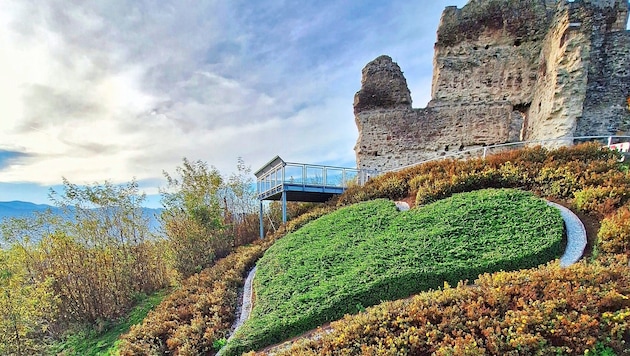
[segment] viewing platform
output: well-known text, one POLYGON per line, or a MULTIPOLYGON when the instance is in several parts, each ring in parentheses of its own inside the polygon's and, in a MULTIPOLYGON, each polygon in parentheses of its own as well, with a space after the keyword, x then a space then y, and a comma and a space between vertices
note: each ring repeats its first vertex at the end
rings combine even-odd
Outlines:
POLYGON ((326 202, 334 196, 341 194, 352 184, 363 185, 370 177, 375 176, 376 172, 351 168, 287 162, 277 156, 253 174, 257 177, 257 196, 260 203, 261 238, 264 236, 263 225, 263 209, 262 202, 265 200, 282 201, 282 214, 283 222, 286 222, 286 201, 305 202, 326 202))

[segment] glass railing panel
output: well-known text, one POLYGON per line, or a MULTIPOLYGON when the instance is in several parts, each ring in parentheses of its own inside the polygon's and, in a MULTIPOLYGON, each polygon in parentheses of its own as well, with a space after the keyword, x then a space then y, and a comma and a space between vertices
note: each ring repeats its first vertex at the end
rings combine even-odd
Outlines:
POLYGON ((318 185, 322 186, 324 183, 324 168, 320 166, 306 166, 306 185, 318 185))
POLYGON ((344 169, 336 168, 325 168, 324 170, 325 174, 324 178, 324 185, 332 187, 343 187, 344 179, 344 169))
POLYGON ((346 187, 347 187, 354 184, 359 184, 359 171, 357 170, 345 170, 344 179, 342 183, 343 185, 341 186, 346 187))
POLYGON ((284 167, 285 171, 284 183, 289 184, 294 184, 301 185, 305 184, 303 179, 304 171, 304 166, 302 165, 288 164, 284 167))

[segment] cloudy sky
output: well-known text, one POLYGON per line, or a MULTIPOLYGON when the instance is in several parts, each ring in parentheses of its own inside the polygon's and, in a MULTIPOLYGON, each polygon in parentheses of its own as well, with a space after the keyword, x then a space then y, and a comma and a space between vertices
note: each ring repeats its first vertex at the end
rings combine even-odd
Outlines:
POLYGON ((203 160, 227 175, 235 169, 238 156, 255 170, 276 155, 294 162, 355 166, 353 147, 358 136, 352 112, 353 94, 360 88, 361 70, 366 63, 382 54, 388 54, 403 68, 417 108, 425 106, 429 98, 435 33, 442 10, 449 5, 464 6, 465 0, 407 1, 309 0, 296 1, 274 0, 249 1, 237 0, 113 0, 91 1, 65 0, 1 0, 0 11, 0 201, 23 200, 46 204, 48 188, 58 186, 64 176, 76 185, 107 180, 117 183, 137 179, 148 195, 156 194, 159 186, 163 186, 162 170, 173 172, 183 158, 203 160))

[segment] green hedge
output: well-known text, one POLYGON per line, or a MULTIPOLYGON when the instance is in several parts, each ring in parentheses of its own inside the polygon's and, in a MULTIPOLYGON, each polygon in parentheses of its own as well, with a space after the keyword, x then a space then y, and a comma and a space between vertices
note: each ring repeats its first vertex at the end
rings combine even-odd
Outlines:
POLYGON ((558 211, 530 193, 512 189, 489 189, 454 195, 447 199, 407 212, 398 212, 392 201, 376 200, 343 208, 307 224, 302 228, 275 243, 260 260, 254 284, 257 299, 251 317, 226 346, 226 355, 233 355, 277 342, 382 301, 403 298, 418 292, 442 286, 445 281, 455 285, 459 280, 475 279, 480 273, 533 267, 557 257, 562 250, 563 221, 558 211))

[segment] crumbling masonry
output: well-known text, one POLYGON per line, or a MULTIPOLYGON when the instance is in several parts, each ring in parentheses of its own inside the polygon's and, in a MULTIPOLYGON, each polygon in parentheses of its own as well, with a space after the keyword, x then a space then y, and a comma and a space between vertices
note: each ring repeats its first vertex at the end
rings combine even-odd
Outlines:
POLYGON ((456 151, 498 143, 589 135, 630 134, 630 111, 627 106, 630 95, 630 31, 626 30, 629 6, 628 0, 577 0, 572 2, 547 0, 470 0, 462 9, 447 7, 442 14, 435 46, 432 91, 432 98, 426 108, 413 109, 411 95, 400 67, 387 56, 381 56, 366 65, 362 72, 362 85, 354 100, 354 112, 359 135, 355 148, 358 168, 386 170, 407 165, 456 151))

